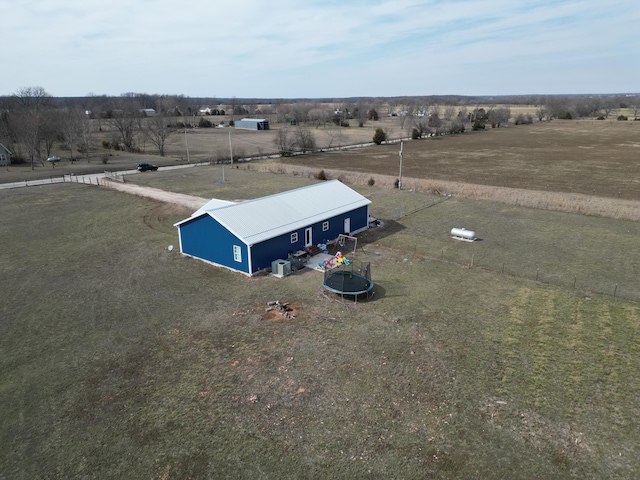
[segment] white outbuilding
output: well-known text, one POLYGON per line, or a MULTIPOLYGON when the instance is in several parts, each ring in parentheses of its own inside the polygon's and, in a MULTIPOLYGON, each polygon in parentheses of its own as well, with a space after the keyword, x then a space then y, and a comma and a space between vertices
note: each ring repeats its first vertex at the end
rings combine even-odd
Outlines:
POLYGON ((9 166, 11 163, 10 157, 12 153, 9 149, 2 144, 0 142, 0 166, 9 166))
POLYGON ((269 120, 265 119, 243 118, 243 119, 236 121, 234 125, 236 128, 254 130, 270 130, 269 124, 269 120))

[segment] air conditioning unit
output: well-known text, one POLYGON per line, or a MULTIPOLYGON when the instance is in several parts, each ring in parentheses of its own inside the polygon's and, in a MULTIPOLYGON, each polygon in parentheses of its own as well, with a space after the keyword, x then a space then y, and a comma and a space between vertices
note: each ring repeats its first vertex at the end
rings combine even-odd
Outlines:
POLYGON ((273 275, 281 277, 288 276, 291 272, 291 266, 290 261, 286 260, 279 259, 272 262, 271 270, 273 275))

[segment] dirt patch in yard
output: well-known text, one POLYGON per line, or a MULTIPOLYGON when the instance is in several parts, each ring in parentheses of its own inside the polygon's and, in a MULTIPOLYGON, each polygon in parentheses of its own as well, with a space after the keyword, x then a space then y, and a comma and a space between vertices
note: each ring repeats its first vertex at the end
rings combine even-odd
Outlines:
POLYGON ((121 191, 135 195, 150 198, 164 202, 185 207, 193 211, 197 210, 209 201, 209 199, 167 191, 150 187, 146 187, 129 183, 123 183, 111 181, 106 181, 105 184, 109 188, 121 191))

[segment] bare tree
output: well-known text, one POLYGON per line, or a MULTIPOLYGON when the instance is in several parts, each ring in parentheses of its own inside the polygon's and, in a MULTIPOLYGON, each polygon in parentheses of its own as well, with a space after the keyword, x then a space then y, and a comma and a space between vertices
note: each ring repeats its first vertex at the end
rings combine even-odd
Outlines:
POLYGON ((61 140, 67 147, 70 153, 70 159, 72 163, 74 160, 74 156, 73 152, 75 144, 81 139, 82 123, 83 119, 87 116, 84 111, 78 108, 76 108, 68 111, 60 117, 59 131, 61 140))
POLYGON ((51 95, 47 93, 43 87, 38 86, 36 87, 26 87, 20 88, 14 96, 20 106, 30 110, 39 111, 52 105, 51 101, 52 99, 51 95))
POLYGON ((443 117, 445 121, 451 121, 455 118, 456 114, 456 107, 451 105, 450 106, 446 106, 444 109, 443 117))
POLYGON ((548 110, 543 106, 542 106, 536 110, 536 116, 540 122, 548 118, 548 110))
POLYGON ((138 106, 134 99, 129 96, 121 96, 113 102, 109 117, 105 120, 109 125, 116 129, 118 143, 122 141, 122 148, 126 151, 131 152, 135 151, 135 145, 134 143, 135 135, 140 125, 140 114, 138 106))
POLYGON ((414 116, 410 125, 409 126, 408 130, 411 130, 410 134, 412 139, 419 139, 428 133, 428 121, 430 117, 424 116, 414 116))
POLYGON ((163 157, 165 156, 165 146, 167 138, 177 130, 169 125, 169 119, 166 115, 166 110, 161 107, 157 109, 156 115, 145 120, 143 128, 143 134, 158 150, 159 155, 163 157))
POLYGON ((276 130, 276 135, 274 139, 274 143, 277 148, 280 155, 285 156, 290 156, 293 152, 294 145, 294 141, 292 133, 287 126, 276 130))
POLYGON ((80 151, 85 154, 88 163, 90 160, 90 152, 93 146, 93 126, 91 120, 86 114, 79 118, 80 121, 78 135, 79 133, 79 141, 80 151))
POLYGON ((13 97, 13 108, 10 115, 9 123, 12 136, 16 142, 20 144, 25 149, 30 161, 32 170, 34 169, 34 163, 37 158, 42 162, 41 153, 41 148, 42 132, 45 119, 45 110, 51 108, 51 103, 52 97, 41 87, 26 87, 18 90, 13 97))
POLYGON ((44 145, 46 157, 51 156, 53 147, 55 143, 63 140, 62 128, 62 124, 65 120, 64 116, 64 112, 52 108, 42 109, 40 115, 41 123, 40 134, 41 140, 44 145))
POLYGON ((332 148, 334 146, 340 147, 344 142, 344 134, 342 128, 338 127, 333 127, 325 130, 324 131, 328 138, 328 148, 332 148))
POLYGON ((551 96, 546 99, 545 107, 548 113, 549 118, 560 118, 564 119, 569 118, 573 118, 576 112, 572 112, 573 109, 567 97, 555 96, 551 96))
POLYGON ((294 103, 289 110, 289 115, 290 115, 289 119, 294 121, 295 124, 300 124, 308 120, 308 114, 311 109, 311 105, 304 103, 294 103))
POLYGON ((607 98, 602 100, 601 108, 602 114, 606 120, 607 119, 608 119, 611 113, 616 107, 615 100, 611 98, 607 98))
POLYGON ((359 127, 363 127, 366 122, 368 118, 369 107, 363 102, 357 102, 352 113, 353 118, 357 121, 359 127))
POLYGON ((24 149, 26 154, 29 159, 32 171, 34 168, 34 163, 37 158, 42 163, 40 156, 40 121, 39 114, 26 108, 21 108, 11 112, 10 123, 13 140, 24 149))
POLYGON ((317 128, 321 125, 319 124, 325 125, 331 116, 330 112, 327 108, 323 108, 323 107, 319 105, 309 110, 308 114, 308 118, 311 123, 317 128))
POLYGON ((630 109, 633 113, 634 120, 636 120, 638 118, 638 114, 640 111, 640 100, 635 100, 629 107, 630 109))
POLYGON ((428 119, 428 126, 431 134, 437 136, 442 134, 444 130, 443 129, 444 123, 437 113, 432 113, 428 119))
POLYGON ((499 127, 503 124, 507 124, 511 114, 511 110, 507 107, 502 107, 498 108, 491 109, 488 113, 488 118, 494 127, 499 127))
POLYGON ((294 145, 303 153, 310 152, 316 150, 316 141, 312 131, 308 128, 303 126, 298 126, 295 131, 294 136, 294 145))

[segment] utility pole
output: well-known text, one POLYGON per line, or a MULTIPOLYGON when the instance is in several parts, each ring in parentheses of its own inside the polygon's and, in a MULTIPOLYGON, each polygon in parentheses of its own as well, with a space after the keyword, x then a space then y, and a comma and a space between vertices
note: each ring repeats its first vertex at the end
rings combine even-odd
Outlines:
POLYGON ((190 163, 189 152, 188 140, 187 135, 187 130, 185 125, 185 131, 184 129, 186 147, 187 159, 187 163, 190 163))
POLYGON ((399 178, 398 185, 398 189, 402 189, 402 169, 403 149, 403 143, 401 140, 401 147, 399 153, 400 161, 399 178))

